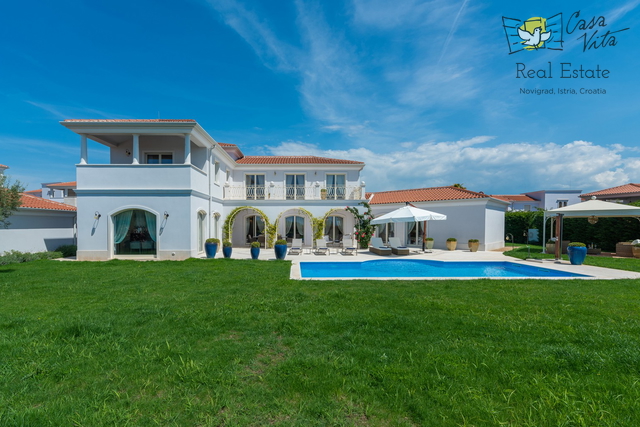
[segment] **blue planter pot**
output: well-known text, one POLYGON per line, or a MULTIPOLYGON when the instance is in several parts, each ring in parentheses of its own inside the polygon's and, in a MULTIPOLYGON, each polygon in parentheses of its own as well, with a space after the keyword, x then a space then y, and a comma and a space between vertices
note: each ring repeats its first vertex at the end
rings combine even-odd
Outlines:
POLYGON ((206 257, 209 258, 214 258, 217 252, 218 247, 218 243, 205 243, 205 249, 206 257))
POLYGON ((260 248, 252 247, 250 248, 251 254, 252 259, 258 259, 260 251, 260 248))
POLYGON ((284 260, 286 255, 287 249, 287 245, 275 245, 274 247, 276 259, 280 260, 284 260))
POLYGON ((224 258, 230 258, 232 253, 232 247, 228 246, 227 247, 223 246, 223 252, 224 258))
POLYGON ((587 248, 585 247, 569 246, 567 249, 570 262, 573 265, 582 265, 585 259, 587 252, 587 248))

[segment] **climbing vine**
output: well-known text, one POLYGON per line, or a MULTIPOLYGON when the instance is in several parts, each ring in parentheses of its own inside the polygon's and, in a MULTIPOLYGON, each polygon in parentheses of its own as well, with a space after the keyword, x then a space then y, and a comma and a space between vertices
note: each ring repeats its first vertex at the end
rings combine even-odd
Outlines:
POLYGON ((242 206, 236 208, 232 210, 225 220, 223 227, 224 240, 230 240, 232 227, 236 217, 239 212, 243 210, 248 209, 255 211, 263 220, 265 224, 265 244, 268 248, 272 246, 273 238, 270 232, 272 225, 269 220, 265 213, 259 209, 251 206, 242 206))
POLYGON ((355 238, 359 241, 360 248, 365 249, 367 248, 375 230, 375 226, 371 224, 373 217, 370 205, 366 202, 360 202, 359 204, 363 206, 366 210, 362 215, 356 207, 346 207, 345 209, 353 214, 356 219, 355 229, 356 228, 355 238))

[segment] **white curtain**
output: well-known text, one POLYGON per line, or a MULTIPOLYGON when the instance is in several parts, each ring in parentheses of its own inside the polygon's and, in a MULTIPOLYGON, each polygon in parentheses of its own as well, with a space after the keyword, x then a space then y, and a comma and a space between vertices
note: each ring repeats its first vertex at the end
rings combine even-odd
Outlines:
POLYGON ((296 217, 296 226, 297 238, 303 238, 304 234, 304 218, 302 217, 296 217))
POLYGON ((293 237, 293 229, 294 221, 295 217, 286 217, 285 220, 285 235, 288 237, 293 237))
POLYGON ((129 210, 121 213, 115 216, 114 219, 115 227, 114 240, 116 244, 120 243, 124 240, 128 233, 130 227, 133 211, 129 210))

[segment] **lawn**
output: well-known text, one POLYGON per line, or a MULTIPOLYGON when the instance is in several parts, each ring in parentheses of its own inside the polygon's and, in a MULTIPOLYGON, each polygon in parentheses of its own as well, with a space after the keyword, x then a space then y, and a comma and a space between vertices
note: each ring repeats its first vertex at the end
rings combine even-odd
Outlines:
POLYGON ((640 425, 640 294, 637 281, 559 280, 379 281, 289 281, 289 262, 215 259, 178 262, 109 261, 97 263, 42 261, 0 267, 0 425, 44 426, 161 425, 190 426, 300 425, 355 426, 598 426, 640 425))

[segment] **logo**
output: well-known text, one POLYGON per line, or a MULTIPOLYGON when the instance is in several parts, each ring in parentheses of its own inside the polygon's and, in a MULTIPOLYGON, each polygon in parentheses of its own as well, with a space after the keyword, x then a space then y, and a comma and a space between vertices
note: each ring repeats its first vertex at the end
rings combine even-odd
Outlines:
POLYGON ((509 54, 517 53, 524 50, 529 51, 542 49, 559 50, 563 50, 563 37, 564 33, 563 28, 562 13, 560 13, 548 18, 538 17, 534 17, 524 20, 502 17, 503 26, 509 47, 509 54))

